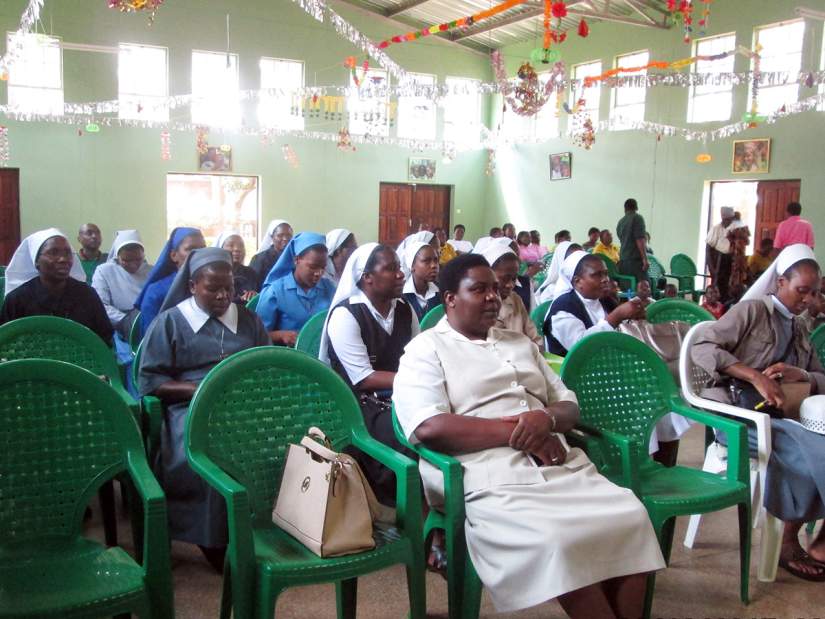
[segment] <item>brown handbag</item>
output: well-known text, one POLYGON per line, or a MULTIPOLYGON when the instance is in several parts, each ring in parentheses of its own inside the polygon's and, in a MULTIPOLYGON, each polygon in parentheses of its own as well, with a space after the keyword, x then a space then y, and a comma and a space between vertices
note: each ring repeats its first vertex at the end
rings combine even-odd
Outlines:
POLYGON ((272 516, 272 521, 320 557, 332 557, 358 553, 374 548, 373 521, 394 522, 394 511, 379 503, 358 464, 351 456, 333 451, 325 434, 318 428, 312 426, 299 445, 290 444, 280 488, 272 516), (325 444, 317 443, 316 438, 325 444))

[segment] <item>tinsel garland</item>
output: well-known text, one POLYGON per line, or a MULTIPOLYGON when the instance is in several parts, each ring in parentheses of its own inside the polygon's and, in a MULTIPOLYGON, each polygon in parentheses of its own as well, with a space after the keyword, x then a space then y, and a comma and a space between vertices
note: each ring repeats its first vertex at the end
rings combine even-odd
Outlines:
POLYGON ((12 33, 10 40, 10 46, 2 57, 0 57, 0 79, 8 79, 8 72, 10 68, 21 53, 24 46, 25 35, 29 34, 38 20, 45 0, 29 0, 28 4, 21 16, 20 26, 16 32, 12 33))

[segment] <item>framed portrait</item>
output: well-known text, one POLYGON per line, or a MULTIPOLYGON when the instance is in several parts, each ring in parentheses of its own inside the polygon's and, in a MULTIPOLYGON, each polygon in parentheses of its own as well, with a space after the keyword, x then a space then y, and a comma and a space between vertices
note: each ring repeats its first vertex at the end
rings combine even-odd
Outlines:
POLYGON ((427 158, 409 158, 408 173, 409 180, 416 181, 429 181, 434 180, 436 169, 436 160, 427 158))
POLYGON ((732 173, 737 174, 768 173, 770 168, 770 152, 771 138, 765 138, 763 139, 737 140, 733 142, 732 169, 732 173))
POLYGON ((566 180, 571 178, 572 174, 572 152, 549 154, 550 176, 550 180, 566 180))
POLYGON ((199 171, 206 172, 227 172, 232 171, 232 148, 228 145, 220 146, 208 146, 205 153, 199 153, 198 166, 199 171))

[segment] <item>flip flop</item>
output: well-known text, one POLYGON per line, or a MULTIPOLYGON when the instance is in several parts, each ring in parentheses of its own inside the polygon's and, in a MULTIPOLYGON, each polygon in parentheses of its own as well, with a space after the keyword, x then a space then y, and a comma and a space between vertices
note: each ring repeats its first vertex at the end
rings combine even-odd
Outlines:
POLYGON ((779 566, 798 578, 815 582, 825 582, 825 564, 815 559, 802 549, 799 548, 794 550, 790 557, 780 557, 779 562, 779 566), (811 566, 820 568, 820 573, 809 573, 789 565, 793 562, 800 563, 806 563, 811 566))
POLYGON ((446 581, 447 577, 447 558, 445 548, 433 544, 430 549, 430 553, 427 562, 427 570, 442 576, 446 581))

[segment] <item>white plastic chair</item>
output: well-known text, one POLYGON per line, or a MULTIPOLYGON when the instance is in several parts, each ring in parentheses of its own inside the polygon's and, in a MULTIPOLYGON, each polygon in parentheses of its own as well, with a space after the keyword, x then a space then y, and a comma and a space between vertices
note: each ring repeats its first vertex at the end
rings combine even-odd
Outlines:
MULTIPOLYGON (((757 436, 757 448, 756 467, 751 473, 752 512, 754 516, 754 528, 762 524, 762 536, 757 577, 761 581, 769 582, 775 580, 781 546, 781 540, 784 523, 764 510, 762 496, 765 486, 767 467, 771 449, 771 428, 769 415, 737 407, 701 397, 698 393, 709 384, 711 378, 704 370, 693 363, 690 353, 702 327, 714 323, 707 321, 693 326, 684 338, 680 353, 679 365, 681 388, 684 399, 694 407, 720 413, 752 422, 756 426, 757 436)), ((726 466, 723 460, 726 450, 721 446, 715 443, 707 449, 703 470, 716 473, 724 471, 726 466)), ((684 542, 685 547, 693 548, 701 516, 693 515, 690 520, 684 542)))

